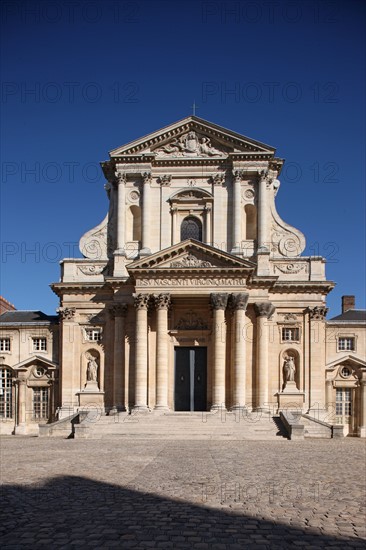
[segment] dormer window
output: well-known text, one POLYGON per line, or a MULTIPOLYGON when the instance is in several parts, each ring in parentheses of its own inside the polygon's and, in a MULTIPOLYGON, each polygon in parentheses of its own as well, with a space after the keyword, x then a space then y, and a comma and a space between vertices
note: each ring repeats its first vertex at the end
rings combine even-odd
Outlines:
POLYGON ((182 221, 181 228, 181 241, 189 239, 194 239, 198 241, 202 241, 202 225, 201 221, 197 218, 192 216, 188 216, 182 221))

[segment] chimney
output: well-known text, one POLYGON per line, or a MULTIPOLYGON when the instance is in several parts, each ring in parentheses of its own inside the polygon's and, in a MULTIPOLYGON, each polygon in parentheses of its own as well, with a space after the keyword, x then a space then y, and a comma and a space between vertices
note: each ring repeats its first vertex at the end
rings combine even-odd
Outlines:
POLYGON ((347 312, 345 311, 349 310, 355 309, 355 296, 353 295, 345 295, 347 296, 342 296, 342 313, 347 312))

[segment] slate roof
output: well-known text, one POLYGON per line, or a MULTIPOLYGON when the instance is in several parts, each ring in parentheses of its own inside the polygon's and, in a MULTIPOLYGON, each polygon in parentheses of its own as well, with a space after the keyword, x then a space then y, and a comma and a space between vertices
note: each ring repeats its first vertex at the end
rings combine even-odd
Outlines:
POLYGON ((333 321, 340 321, 345 322, 349 321, 366 322, 366 310, 356 309, 350 309, 345 312, 337 316, 330 319, 328 320, 333 321))
POLYGON ((15 324, 34 323, 45 324, 51 323, 53 324, 58 323, 58 315, 48 315, 40 311, 27 311, 18 310, 5 312, 0 316, 0 324, 15 324))

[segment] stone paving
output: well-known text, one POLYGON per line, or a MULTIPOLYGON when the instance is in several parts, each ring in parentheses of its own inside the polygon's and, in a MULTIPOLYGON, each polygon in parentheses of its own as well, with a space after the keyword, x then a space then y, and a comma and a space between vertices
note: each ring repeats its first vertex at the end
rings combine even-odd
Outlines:
POLYGON ((140 548, 241 550, 247 548, 265 549, 302 548, 365 548, 365 442, 359 439, 290 441, 283 439, 276 441, 216 441, 102 440, 76 440, 5 436, 1 438, 2 520, 0 526, 2 548, 140 548))

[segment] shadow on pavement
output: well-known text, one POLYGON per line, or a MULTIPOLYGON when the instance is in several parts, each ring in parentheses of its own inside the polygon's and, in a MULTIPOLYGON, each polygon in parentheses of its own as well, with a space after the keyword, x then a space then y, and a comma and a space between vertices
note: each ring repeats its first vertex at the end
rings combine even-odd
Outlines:
POLYGON ((61 476, 41 485, 2 485, 1 548, 34 548, 47 546, 61 548, 108 547, 131 548, 243 549, 248 548, 292 548, 299 545, 314 548, 339 548, 364 547, 364 541, 356 538, 348 539, 322 535, 309 528, 302 530, 283 523, 268 521, 242 514, 223 511, 179 500, 171 499, 81 477, 61 476))

